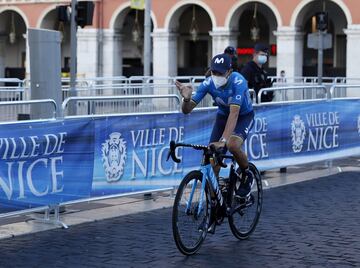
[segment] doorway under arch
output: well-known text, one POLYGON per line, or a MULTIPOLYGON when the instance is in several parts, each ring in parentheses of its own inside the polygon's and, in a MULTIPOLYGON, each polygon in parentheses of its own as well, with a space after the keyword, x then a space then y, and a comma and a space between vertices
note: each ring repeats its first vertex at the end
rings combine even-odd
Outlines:
POLYGON ((323 76, 326 77, 346 76, 346 49, 347 45, 346 36, 342 29, 346 29, 348 24, 346 16, 342 8, 333 1, 327 0, 322 1, 313 1, 304 6, 299 13, 296 19, 296 25, 305 35, 303 45, 303 76, 317 76, 317 73, 318 51, 307 47, 307 40, 308 34, 314 33, 317 31, 316 26, 316 13, 324 11, 328 13, 328 28, 326 32, 332 35, 332 48, 324 50, 324 61, 323 76))
POLYGON ((212 39, 209 33, 213 27, 213 23, 206 9, 205 9, 199 5, 190 3, 181 6, 173 13, 169 22, 169 32, 177 34, 176 49, 175 54, 173 56, 178 58, 173 62, 177 62, 177 74, 183 76, 204 75, 210 63, 212 54, 212 45, 211 43, 212 39))
POLYGON ((27 57, 26 52, 26 35, 27 29, 25 21, 21 15, 17 12, 13 10, 4 10, 0 15, 0 77, 25 79, 26 73, 26 61, 27 57))
POLYGON ((270 50, 270 56, 268 61, 265 66, 271 76, 276 74, 276 38, 273 32, 276 31, 279 24, 277 17, 272 9, 264 3, 256 1, 250 1, 239 6, 234 10, 229 23, 230 30, 237 36, 236 42, 238 50, 238 65, 240 69, 244 65, 250 60, 252 59, 253 50, 255 43, 262 43, 267 45, 270 50))
MULTIPOLYGON (((117 16, 114 22, 114 32, 122 36, 118 42, 122 43, 117 45, 119 48, 120 55, 114 55, 118 62, 119 66, 122 66, 122 70, 118 70, 118 75, 128 76, 143 76, 143 63, 144 27, 144 10, 136 10, 126 6, 117 16)), ((151 32, 153 31, 154 25, 151 19, 151 32)), ((152 72, 152 61, 151 63, 151 74, 152 72)))

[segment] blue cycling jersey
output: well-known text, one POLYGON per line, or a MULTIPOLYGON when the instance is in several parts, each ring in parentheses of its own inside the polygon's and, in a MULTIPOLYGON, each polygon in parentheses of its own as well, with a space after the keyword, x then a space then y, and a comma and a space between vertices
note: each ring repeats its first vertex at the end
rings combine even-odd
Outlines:
POLYGON ((205 96, 208 92, 211 95, 218 107, 218 113, 224 115, 228 116, 230 112, 230 105, 236 105, 240 106, 240 110, 239 114, 244 115, 250 113, 253 109, 248 88, 246 79, 239 73, 235 72, 232 72, 228 79, 227 83, 223 87, 216 88, 213 82, 211 77, 209 77, 201 83, 196 92, 194 96, 192 96, 192 100, 198 104, 205 96))

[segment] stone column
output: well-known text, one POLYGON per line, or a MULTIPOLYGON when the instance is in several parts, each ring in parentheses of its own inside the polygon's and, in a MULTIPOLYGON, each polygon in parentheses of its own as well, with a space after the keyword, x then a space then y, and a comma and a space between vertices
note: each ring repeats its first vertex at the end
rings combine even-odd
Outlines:
POLYGON ((84 77, 93 78, 97 76, 98 54, 97 56, 98 51, 97 38, 97 29, 78 29, 77 36, 77 73, 78 77, 84 77))
POLYGON ((177 34, 168 32, 163 29, 157 29, 152 33, 153 43, 153 76, 163 76, 161 77, 168 76, 177 76, 177 34))
POLYGON ((104 36, 103 51, 103 73, 105 77, 118 76, 122 76, 122 36, 124 35, 115 32, 113 29, 105 29, 103 32, 104 36))
MULTIPOLYGON (((300 76, 302 76, 303 62, 303 51, 304 33, 300 32, 298 28, 294 27, 279 27, 273 34, 277 37, 277 75, 279 75, 281 70, 285 70, 286 76, 289 78, 300 76)), ((288 78, 287 82, 291 82, 288 78)))
POLYGON ((30 53, 27 34, 26 33, 25 37, 24 37, 26 41, 25 42, 26 49, 25 66, 25 79, 30 79, 30 53))
MULTIPOLYGON (((347 49, 346 54, 347 52, 346 65, 346 74, 347 78, 355 78, 358 80, 353 80, 349 79, 347 83, 354 83, 359 84, 360 76, 360 57, 359 53, 360 43, 360 23, 355 25, 350 25, 344 31, 347 36, 347 49)), ((360 97, 359 87, 352 89, 347 89, 347 96, 352 97, 360 97)))
POLYGON ((235 47, 237 46, 237 34, 232 32, 227 28, 215 28, 209 33, 212 38, 212 57, 218 54, 223 53, 224 49, 228 46, 231 45, 235 47))
POLYGON ((6 43, 6 36, 1 36, 0 39, 0 77, 3 78, 5 77, 5 61, 6 43))

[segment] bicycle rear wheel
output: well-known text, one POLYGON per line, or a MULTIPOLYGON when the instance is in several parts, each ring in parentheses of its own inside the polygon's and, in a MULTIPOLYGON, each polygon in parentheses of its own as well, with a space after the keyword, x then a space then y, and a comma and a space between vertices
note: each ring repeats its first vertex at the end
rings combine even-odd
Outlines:
POLYGON ((211 203, 210 194, 208 189, 208 185, 206 185, 201 207, 199 207, 201 196, 201 188, 203 176, 200 171, 190 171, 183 179, 177 191, 174 203, 172 217, 172 223, 173 235, 175 243, 180 252, 186 255, 191 255, 197 252, 199 249, 206 236, 211 214, 211 203))
POLYGON ((261 176, 255 165, 249 162, 249 170, 253 173, 254 177, 254 184, 250 194, 246 199, 235 196, 235 189, 240 186, 238 180, 234 188, 232 207, 234 210, 231 216, 229 216, 229 222, 230 228, 234 236, 239 239, 247 239, 252 233, 255 229, 259 219, 261 213, 262 205, 262 196, 263 198, 262 187, 261 176))

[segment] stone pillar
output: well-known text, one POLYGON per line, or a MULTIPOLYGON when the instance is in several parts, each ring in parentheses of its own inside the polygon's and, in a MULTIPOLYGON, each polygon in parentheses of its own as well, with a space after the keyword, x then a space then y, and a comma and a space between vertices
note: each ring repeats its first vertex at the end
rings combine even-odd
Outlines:
POLYGON ((300 76, 302 76, 303 62, 303 51, 304 33, 300 32, 298 28, 292 27, 280 27, 273 33, 277 38, 277 75, 279 75, 281 70, 285 70, 286 76, 289 78, 300 76))
MULTIPOLYGON (((344 31, 347 36, 347 49, 346 54, 347 52, 346 67, 346 74, 347 78, 356 78, 356 80, 349 79, 347 83, 354 83, 359 84, 360 76, 360 57, 359 53, 360 43, 360 23, 355 25, 350 25, 344 31)), ((347 89, 347 96, 352 97, 360 97, 359 87, 352 89, 347 89)))
POLYGON ((1 36, 0 39, 0 78, 4 78, 5 76, 5 60, 6 44, 6 36, 1 36))
POLYGON ((103 73, 105 77, 118 76, 122 76, 122 36, 124 35, 117 33, 111 29, 105 29, 103 32, 104 36, 103 51, 103 73))
POLYGON ((25 79, 30 79, 30 52, 28 40, 27 33, 24 38, 26 39, 25 45, 26 47, 25 64, 25 79))
POLYGON ((93 78, 97 76, 98 54, 97 56, 98 51, 97 38, 97 29, 78 29, 77 34, 77 77, 84 77, 93 78))
POLYGON ((152 33, 153 43, 153 76, 177 76, 177 34, 168 32, 163 29, 157 29, 152 33))
POLYGON ((226 28, 215 28, 209 33, 212 38, 212 54, 211 58, 216 55, 222 53, 227 46, 231 45, 236 47, 237 45, 237 34, 230 31, 226 28))

